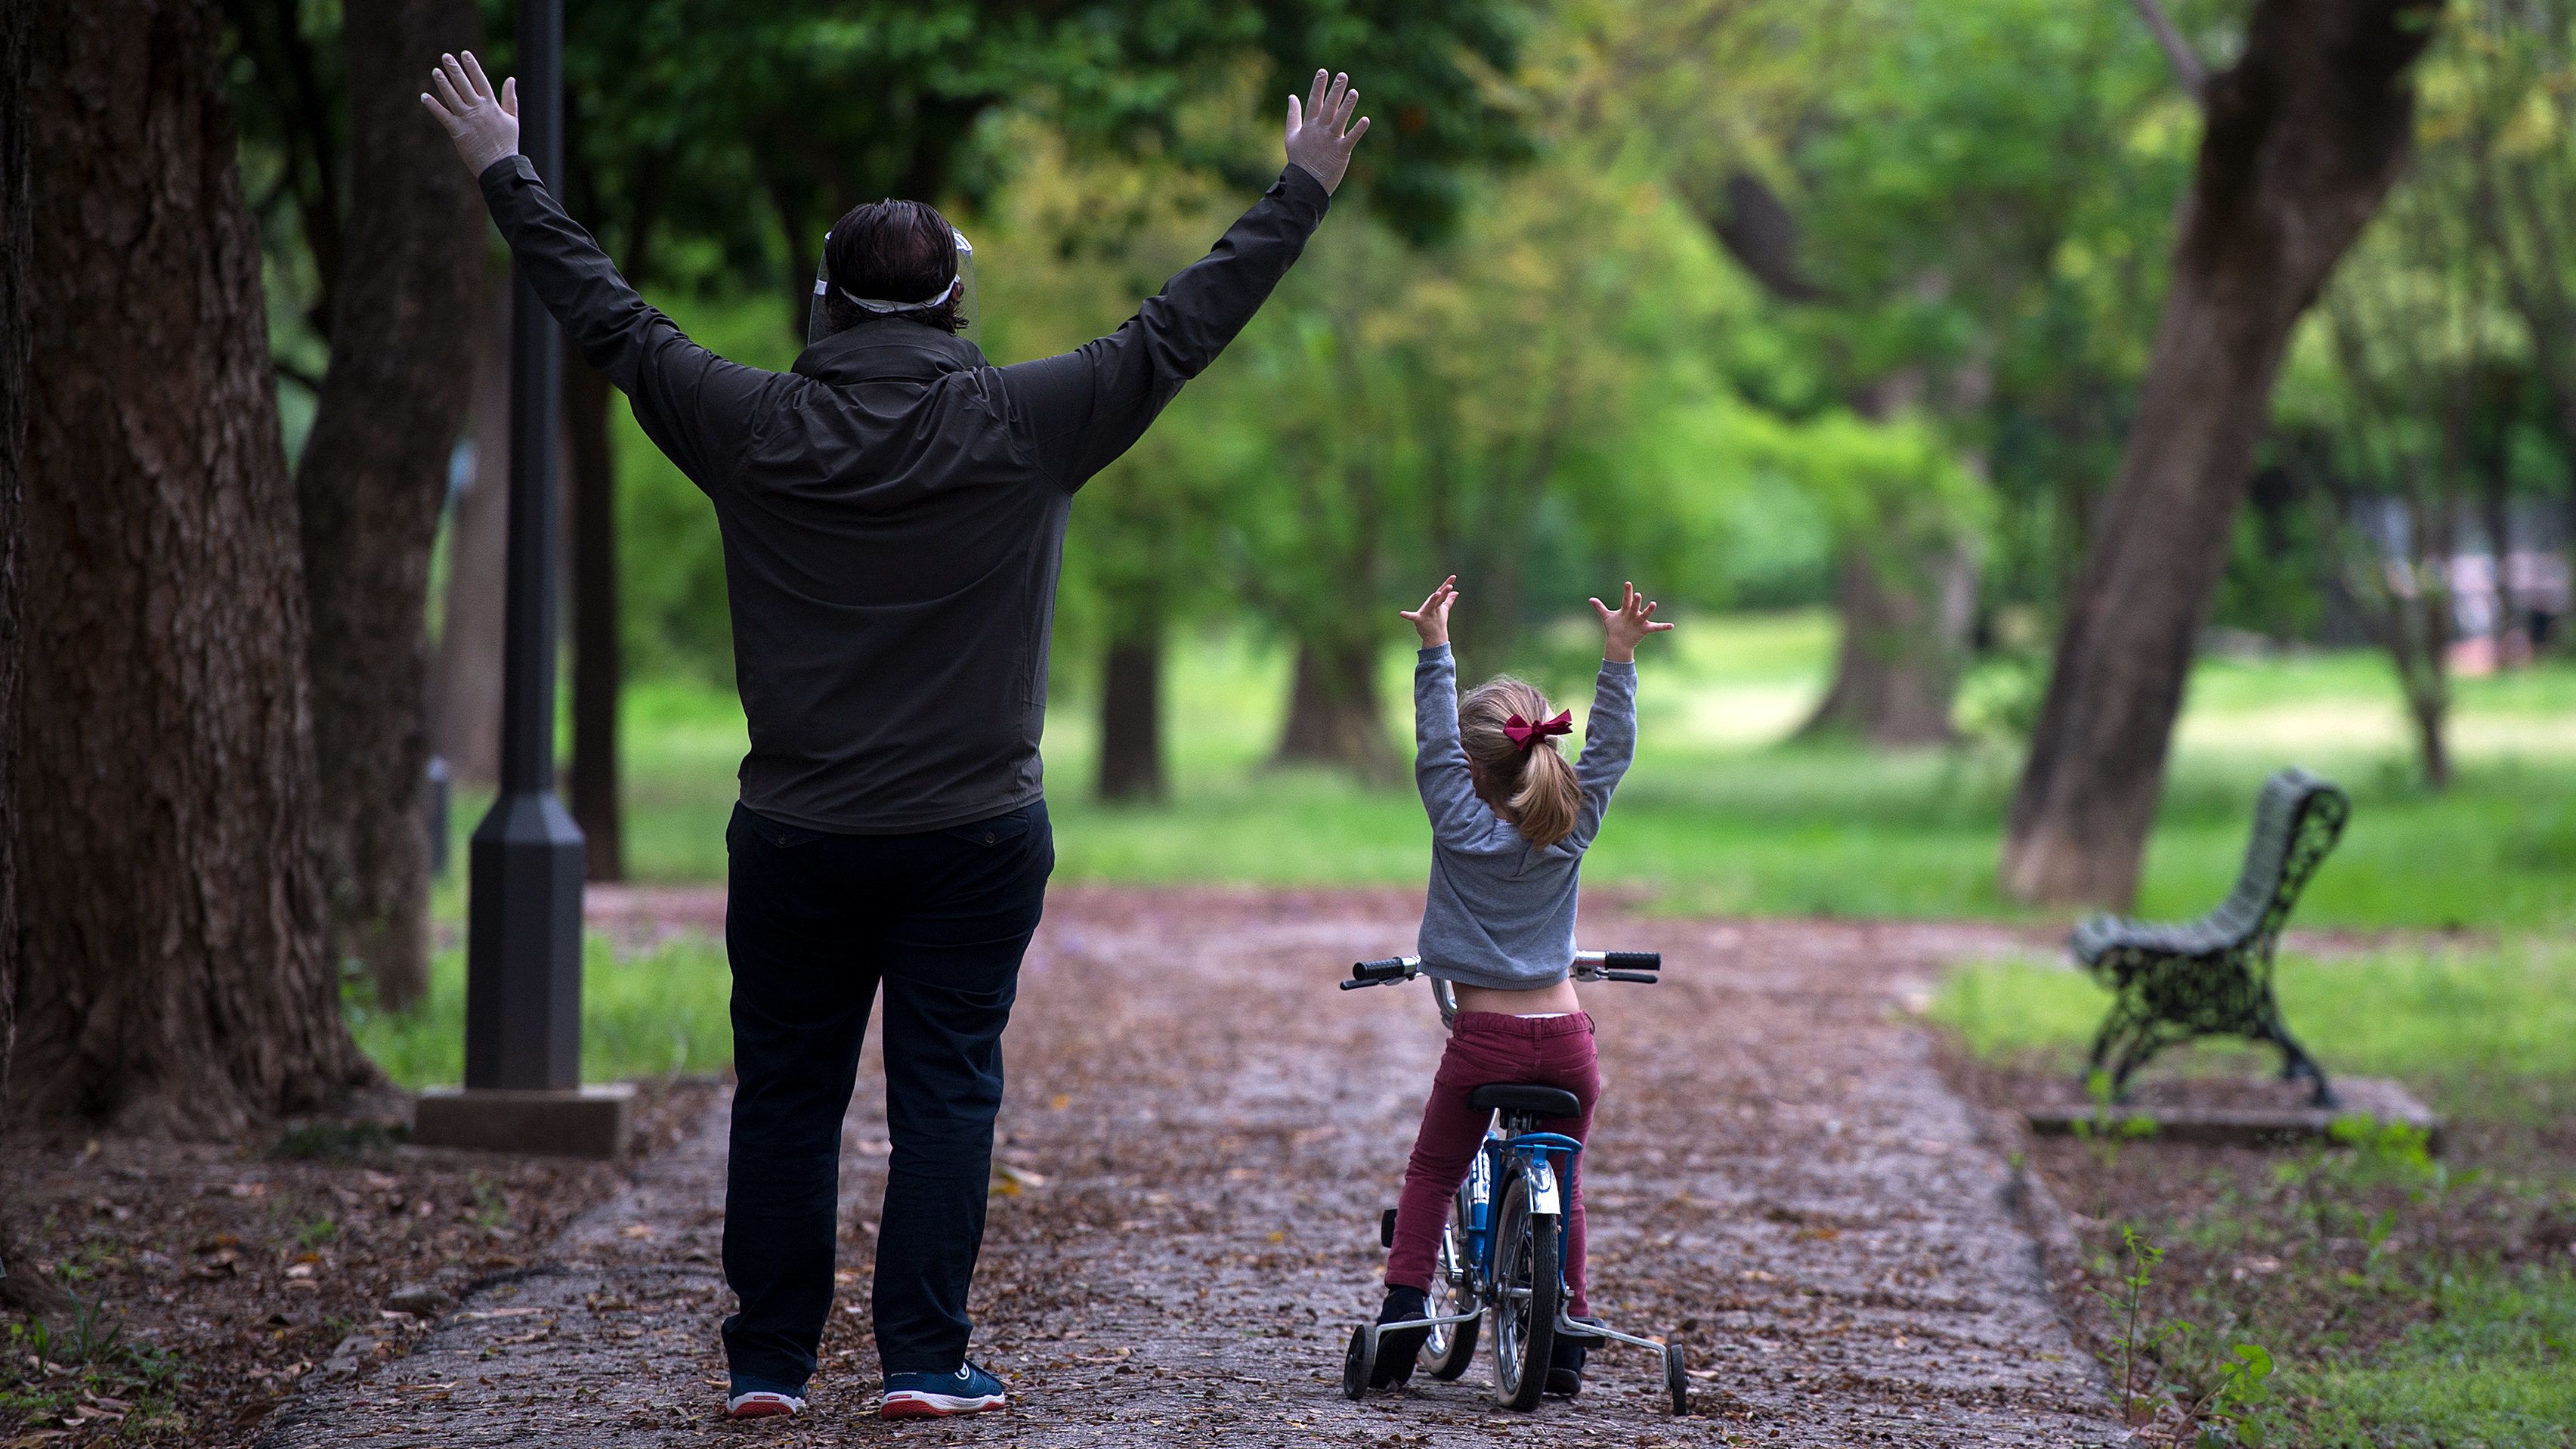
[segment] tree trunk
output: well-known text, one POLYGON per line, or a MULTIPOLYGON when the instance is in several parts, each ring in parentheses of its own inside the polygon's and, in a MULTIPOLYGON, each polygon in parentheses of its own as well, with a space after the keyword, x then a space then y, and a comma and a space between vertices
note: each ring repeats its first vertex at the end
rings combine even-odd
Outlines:
MULTIPOLYGON (((19 613, 24 469, 28 428, 30 247, 27 119, 25 97, 27 17, 24 6, 0 4, 0 1097, 4 1097, 15 1030, 15 1006, 19 959, 14 832, 7 823, 16 817, 19 737, 18 686, 22 664, 22 633, 19 613)), ((0 1282, 8 1281, 5 1261, 0 1261, 0 1282)))
POLYGON ((2489 620, 2488 636, 2495 670, 2501 672, 2523 662, 2517 657, 2516 636, 2519 622, 2508 578, 2511 550, 2511 514, 2508 469, 2503 447, 2498 447, 2480 461, 2484 464, 2479 482, 2479 501, 2482 530, 2486 533, 2492 566, 2493 607, 2489 620))
MULTIPOLYGON (((1797 733, 1802 737, 1849 733, 1881 748, 1947 743, 1953 736, 1951 713, 1970 643, 1978 568, 1977 554, 1954 538, 1923 545, 1894 570, 1871 554, 1887 550, 1885 537, 1853 537, 1844 525, 1834 600, 1840 634, 1834 675, 1817 707, 1797 733)), ((1695 205, 1701 221, 1750 275, 1783 302, 1810 303, 1827 299, 1799 266, 1800 227, 1778 195, 1751 173, 1737 171, 1695 205)), ((1858 415, 1877 423, 1922 402, 1932 382, 1924 366, 1910 364, 1853 388, 1848 403, 1858 415)), ((1981 368, 1973 385, 1949 391, 1982 395, 1992 384, 1981 368)))
POLYGON ((1110 643, 1106 654, 1101 701, 1098 779, 1098 797, 1109 802, 1155 802, 1168 797, 1168 787, 1160 725, 1164 646, 1160 626, 1150 626, 1110 643))
POLYGON ((297 509, 276 415, 257 238, 239 190, 235 137, 218 69, 219 17, 205 0, 99 0, 38 9, 30 34, 31 199, 33 352, 45 359, 31 394, 26 530, 26 696, 23 772, 13 821, 24 875, 20 1047, 11 1104, 21 1119, 75 1119, 127 1133, 236 1136, 263 1118, 327 1106, 373 1075, 347 1034, 325 944, 326 910, 316 866, 315 781, 297 509))
POLYGON ((430 672, 429 707, 431 748, 448 763, 457 782, 486 790, 497 784, 504 628, 504 571, 509 483, 507 317, 509 292, 487 273, 487 290, 475 333, 469 433, 473 464, 471 481, 457 494, 448 527, 447 571, 438 644, 430 672))
POLYGON ((1301 641, 1296 658, 1289 711, 1274 764, 1319 764, 1345 769, 1367 781, 1383 783, 1396 779, 1401 771, 1386 733, 1376 680, 1377 650, 1367 640, 1301 641))
POLYGON ((2260 0, 2249 23, 2243 58, 2206 88, 2206 133, 2179 219, 2172 280, 2126 450, 2058 639, 2054 669, 2011 815, 2002 882, 2018 900, 2125 906, 2132 898, 2193 651, 2219 577, 2289 333, 2402 170, 2411 132, 2412 94, 2404 74, 2428 40, 2438 0, 2260 0))
POLYGON ((607 378, 578 358, 566 355, 564 392, 569 469, 573 660, 572 697, 573 742, 569 773, 570 809, 585 835, 587 879, 606 882, 624 880, 618 732, 618 713, 622 674, 618 597, 614 461, 609 434, 611 386, 607 378))
POLYGON ((425 623, 429 566, 470 381, 472 334, 454 321, 477 315, 484 266, 482 208, 476 188, 415 99, 422 59, 478 44, 481 24, 472 0, 382 0, 348 8, 343 32, 350 77, 352 208, 330 359, 296 485, 302 520, 322 860, 336 962, 362 964, 382 1005, 400 1011, 421 999, 428 986, 429 874, 423 800, 427 759, 425 623))
POLYGON ((2420 762, 2427 787, 2436 793, 2446 791, 2454 778, 2447 743, 2447 692, 2409 689, 2408 694, 2409 710, 2418 740, 2420 762))
POLYGON ((1880 749, 1945 744, 1953 737, 1952 708, 1967 655, 1976 595, 1975 555, 1971 549, 1956 545, 1938 557, 1922 559, 1893 582, 1867 549, 1846 549, 1836 575, 1836 612, 1841 628, 1834 679, 1800 734, 1851 733, 1880 749))
MULTIPOLYGON (((27 118, 25 100, 27 13, 23 5, 0 5, 0 1096, 5 1092, 15 1034, 15 1008, 20 956, 14 831, 8 825, 17 811, 18 692, 23 636, 19 615, 23 495, 28 427, 30 246, 27 118)), ((0 1200, 0 1306, 51 1321, 71 1305, 68 1295, 20 1250, 15 1205, 0 1200)))

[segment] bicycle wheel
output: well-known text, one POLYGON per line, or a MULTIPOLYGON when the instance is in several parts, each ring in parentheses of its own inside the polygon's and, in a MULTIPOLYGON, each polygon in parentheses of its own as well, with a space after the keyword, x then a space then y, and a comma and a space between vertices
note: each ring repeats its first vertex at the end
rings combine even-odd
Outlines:
MULTIPOLYGON (((1429 1292, 1429 1314, 1439 1318, 1470 1311, 1476 1307, 1471 1268, 1467 1261, 1467 1211, 1463 1191, 1452 1201, 1452 1212, 1444 1230, 1429 1292)), ((1420 1366, 1434 1378, 1448 1382, 1461 1376, 1471 1364, 1481 1320, 1471 1319, 1465 1322, 1433 1328, 1421 1349, 1420 1366)))
POLYGON ((1508 1183, 1497 1219, 1495 1329, 1496 1397, 1504 1407, 1525 1411, 1535 1407, 1544 1393, 1562 1284, 1556 1215, 1531 1212, 1527 1178, 1516 1173, 1508 1183))

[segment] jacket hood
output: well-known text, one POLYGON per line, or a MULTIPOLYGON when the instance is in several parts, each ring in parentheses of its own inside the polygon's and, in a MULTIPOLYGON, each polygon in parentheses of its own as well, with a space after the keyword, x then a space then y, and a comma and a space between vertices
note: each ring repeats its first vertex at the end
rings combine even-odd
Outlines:
POLYGON ((791 367, 795 374, 836 385, 891 379, 931 380, 943 374, 980 369, 989 364, 975 343, 903 317, 865 320, 807 347, 791 367))

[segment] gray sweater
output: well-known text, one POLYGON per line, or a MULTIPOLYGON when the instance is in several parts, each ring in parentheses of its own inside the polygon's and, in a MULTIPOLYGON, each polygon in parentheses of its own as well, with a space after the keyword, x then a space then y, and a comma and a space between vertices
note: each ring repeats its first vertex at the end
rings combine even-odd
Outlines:
POLYGON ((1566 979, 1574 959, 1580 859, 1597 834, 1612 793, 1633 758, 1635 664, 1604 661, 1575 771, 1583 793, 1575 830, 1554 845, 1538 848, 1476 794, 1460 741, 1455 666, 1449 646, 1421 649, 1416 672, 1417 782, 1433 831, 1432 865, 1417 952, 1428 975, 1458 983, 1501 989, 1536 989, 1566 979))

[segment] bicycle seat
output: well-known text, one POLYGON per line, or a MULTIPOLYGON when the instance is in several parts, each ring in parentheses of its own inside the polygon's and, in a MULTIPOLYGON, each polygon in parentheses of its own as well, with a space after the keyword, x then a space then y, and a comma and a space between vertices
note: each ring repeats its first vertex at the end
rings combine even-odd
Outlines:
POLYGON ((1553 1087, 1525 1084, 1491 1084, 1474 1089, 1470 1097, 1470 1108, 1477 1110, 1498 1110, 1507 1113, 1524 1113, 1543 1118, 1572 1118, 1580 1115, 1580 1103, 1573 1093, 1553 1087))

